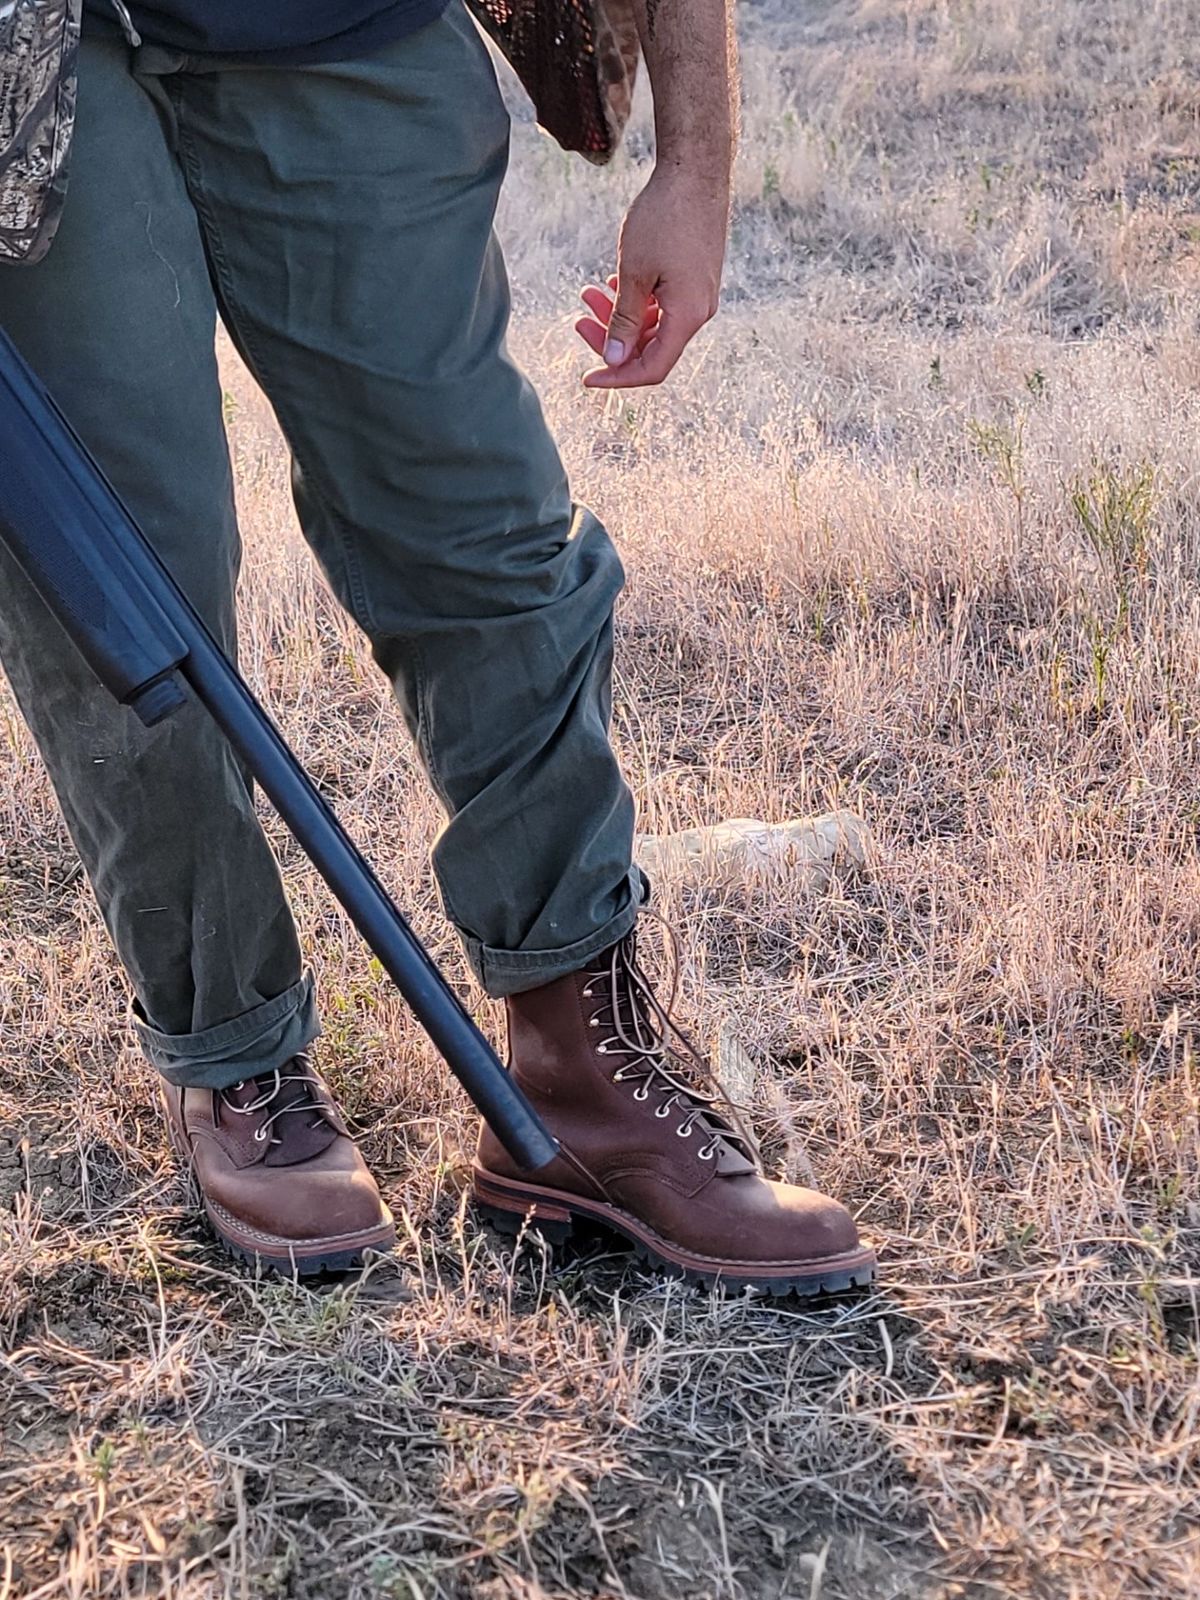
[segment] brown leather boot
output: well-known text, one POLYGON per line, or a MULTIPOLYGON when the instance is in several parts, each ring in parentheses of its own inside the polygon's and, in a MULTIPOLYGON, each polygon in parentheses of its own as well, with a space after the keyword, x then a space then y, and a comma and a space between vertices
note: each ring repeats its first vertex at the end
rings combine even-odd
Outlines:
POLYGON ((582 971, 508 1000, 510 1071, 561 1143, 561 1155, 532 1177, 517 1167, 485 1125, 473 1177, 475 1198, 486 1217, 513 1234, 529 1219, 552 1237, 563 1237, 575 1218, 600 1222, 628 1239, 642 1258, 689 1279, 785 1294, 813 1295, 869 1285, 874 1278, 875 1253, 861 1244, 854 1221, 844 1206, 814 1191, 765 1179, 750 1137, 731 1114, 717 1111, 711 1098, 694 1087, 708 1075, 639 967, 633 933, 582 971))
POLYGON ((387 1251, 395 1241, 392 1218, 325 1085, 306 1056, 298 1056, 284 1068, 218 1091, 163 1085, 164 1102, 173 1146, 194 1172, 208 1219, 223 1244, 236 1256, 291 1275, 345 1270, 362 1264, 364 1250, 387 1251))

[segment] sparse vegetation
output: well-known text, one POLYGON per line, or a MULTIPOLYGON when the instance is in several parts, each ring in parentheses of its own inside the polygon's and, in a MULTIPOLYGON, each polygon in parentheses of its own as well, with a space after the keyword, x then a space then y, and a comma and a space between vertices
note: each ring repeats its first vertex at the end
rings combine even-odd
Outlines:
MULTIPOLYGON (((28 736, 7 700, 0 710, 0 1596, 462 1600, 919 1600, 1200 1596, 1199 1191, 1200 342, 1198 336, 1200 38, 1185 0, 988 0, 760 0, 742 6, 746 92, 728 302, 667 391, 603 403, 580 394, 566 318, 578 276, 608 269, 616 213, 643 173, 650 132, 644 107, 627 158, 609 173, 583 172, 520 122, 503 227, 519 306, 513 344, 537 377, 581 493, 607 516, 628 559, 615 725, 647 830, 853 807, 872 823, 873 861, 817 899, 661 880, 661 907, 689 933, 684 1002, 700 1038, 732 1028, 758 1068, 752 1111, 772 1164, 845 1196, 884 1253, 879 1295, 819 1311, 704 1298, 640 1275, 601 1247, 553 1263, 531 1236, 515 1254, 475 1226, 461 1196, 471 1122, 432 1054, 293 846, 270 824, 327 1005, 322 1054, 403 1222, 398 1263, 323 1292, 246 1279, 214 1251, 195 1222, 153 1101, 153 1081, 122 1028, 123 989, 28 736)), ((323 591, 292 528, 285 457, 260 399, 230 362, 227 397, 249 553, 244 599, 245 662, 296 746, 465 990, 425 869, 437 815, 360 642, 323 591)))

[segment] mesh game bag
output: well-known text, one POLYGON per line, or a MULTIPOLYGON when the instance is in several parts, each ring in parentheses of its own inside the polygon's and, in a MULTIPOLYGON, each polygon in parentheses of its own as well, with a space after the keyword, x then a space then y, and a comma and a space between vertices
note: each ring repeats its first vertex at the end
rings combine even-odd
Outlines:
POLYGON ((0 5, 0 261, 35 262, 47 251, 57 225, 65 196, 67 157, 75 115, 76 64, 82 0, 4 0, 0 5))
POLYGON ((471 10, 511 64, 532 101, 539 124, 567 150, 577 152, 598 165, 607 162, 619 147, 630 113, 640 51, 632 0, 467 0, 471 10))

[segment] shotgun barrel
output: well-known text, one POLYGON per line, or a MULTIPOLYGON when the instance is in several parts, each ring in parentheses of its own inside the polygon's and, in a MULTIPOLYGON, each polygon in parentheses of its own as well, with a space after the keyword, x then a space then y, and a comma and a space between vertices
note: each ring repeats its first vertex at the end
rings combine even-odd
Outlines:
POLYGON ((450 1068, 516 1162, 531 1171, 543 1167, 556 1155, 558 1145, 512 1080, 281 735, 167 570, 100 469, 9 338, 0 331, 0 542, 6 547, 103 686, 150 727, 187 704, 187 685, 217 723, 396 985, 450 1068))

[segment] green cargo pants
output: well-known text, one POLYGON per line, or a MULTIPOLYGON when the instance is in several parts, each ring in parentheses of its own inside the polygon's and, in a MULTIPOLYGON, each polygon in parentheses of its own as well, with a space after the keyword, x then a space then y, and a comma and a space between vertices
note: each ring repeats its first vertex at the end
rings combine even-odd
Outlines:
MULTIPOLYGON (((213 340, 218 313, 274 408, 292 451, 295 501, 303 531, 338 597, 370 639, 449 819, 433 853, 442 900, 488 993, 516 993, 573 970, 632 926, 643 886, 631 862, 633 807, 608 741, 613 605, 624 575, 611 542, 593 515, 575 507, 535 395, 504 349, 510 299, 492 219, 507 160, 508 122, 486 47, 456 3, 439 22, 365 59, 301 68, 241 67, 85 38, 70 189, 59 235, 42 264, 0 269, 0 321, 48 385, 178 579, 231 652, 239 545, 213 340)), ((289 909, 243 773, 198 705, 149 732, 99 690, 17 570, 0 565, 0 650, 134 990, 140 1036, 151 1061, 175 1083, 218 1087, 282 1064, 317 1035, 317 1010, 289 909)))

